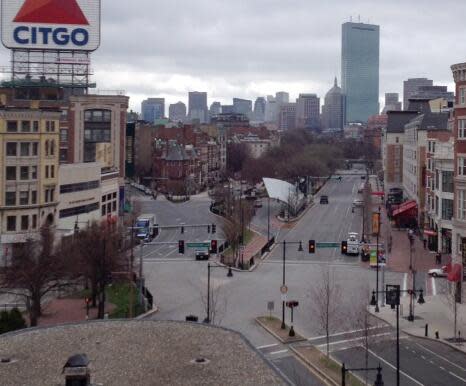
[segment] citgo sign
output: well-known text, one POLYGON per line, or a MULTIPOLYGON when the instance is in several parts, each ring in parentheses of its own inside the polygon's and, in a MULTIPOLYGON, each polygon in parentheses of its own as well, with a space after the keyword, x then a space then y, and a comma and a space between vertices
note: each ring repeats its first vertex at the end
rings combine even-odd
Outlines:
POLYGON ((77 50, 92 51, 98 48, 100 43, 100 0, 1 0, 1 35, 3 45, 8 48, 64 50, 77 50))

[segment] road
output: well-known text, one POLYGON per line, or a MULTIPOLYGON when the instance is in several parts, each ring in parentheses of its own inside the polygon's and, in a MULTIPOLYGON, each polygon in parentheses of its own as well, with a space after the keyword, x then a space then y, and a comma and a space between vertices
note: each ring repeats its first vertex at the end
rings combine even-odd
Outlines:
MULTIPOLYGON (((360 213, 352 213, 350 208, 360 176, 345 176, 342 181, 330 181, 320 193, 329 195, 329 205, 315 204, 292 229, 280 229, 279 240, 303 240, 305 252, 297 253, 296 245, 287 247, 286 282, 288 289, 288 299, 297 299, 300 304, 295 312, 294 325, 296 330, 309 340, 309 344, 322 345, 322 329, 316 316, 314 296, 311 289, 321 281, 323 272, 329 269, 341 289, 341 296, 338 300, 339 317, 337 325, 332 329, 332 354, 350 366, 360 366, 365 356, 357 330, 361 329, 354 321, 354 312, 368 303, 368 291, 375 287, 375 273, 360 263, 357 257, 341 256, 339 248, 319 250, 313 255, 307 254, 307 240, 312 238, 318 241, 339 241, 350 230, 361 229, 360 213)), ((229 279, 224 268, 212 269, 211 294, 216 313, 214 323, 239 331, 256 347, 261 351, 296 385, 319 385, 319 381, 308 374, 305 366, 291 354, 289 348, 278 343, 275 339, 256 324, 255 317, 267 314, 267 302, 274 301, 274 315, 281 318, 281 296, 279 290, 282 280, 281 247, 276 247, 267 259, 251 272, 236 273, 229 279)), ((160 246, 146 246, 144 271, 147 285, 160 309, 152 318, 161 320, 184 320, 186 315, 193 314, 204 320, 207 288, 207 262, 196 262, 192 256, 179 257, 175 243, 174 247, 160 246)), ((421 340, 403 336, 402 343, 402 384, 429 385, 443 384, 463 385, 466 377, 462 363, 466 362, 464 355, 459 355, 432 341, 431 349, 421 340), (428 383, 432 380, 437 382, 441 377, 449 383, 428 383), (445 358, 436 357, 428 350, 445 358)), ((183 204, 174 204, 161 200, 142 200, 143 211, 156 211, 159 219, 174 225, 188 221, 212 223, 219 220, 207 210, 211 200, 201 197, 183 204)), ((387 327, 379 329, 369 357, 371 365, 381 363, 387 378, 386 384, 394 384, 394 351, 393 330, 387 327)), ((207 230, 196 228, 185 232, 184 236, 195 241, 202 241, 208 238, 207 230)), ((384 282, 403 286, 405 274, 386 271, 384 282)), ((171 229, 160 234, 159 240, 177 241, 180 236, 179 231, 171 229)), ((288 312, 286 318, 289 324, 288 312)))

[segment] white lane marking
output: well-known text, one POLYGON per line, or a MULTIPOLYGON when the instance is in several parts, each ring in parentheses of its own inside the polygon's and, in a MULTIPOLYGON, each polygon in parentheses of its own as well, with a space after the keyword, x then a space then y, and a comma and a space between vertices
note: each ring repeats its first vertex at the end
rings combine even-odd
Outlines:
MULTIPOLYGON (((330 336, 328 337, 333 337, 360 332, 365 331, 365 329, 358 329, 354 330, 346 331, 342 332, 328 335, 330 336)), ((370 327, 367 329, 370 330, 382 328, 389 328, 392 326, 384 325, 380 325, 376 326, 370 327)), ((311 337, 307 339, 309 341, 321 339, 326 337, 326 335, 322 335, 322 336, 311 337)))
POLYGON ((431 360, 428 361, 432 364, 436 364, 431 360))
POLYGON ((435 296, 437 295, 436 281, 435 278, 432 277, 431 279, 432 291, 432 295, 435 296))
POLYGON ((403 278, 402 288, 403 290, 403 297, 406 296, 407 296, 407 285, 408 277, 408 273, 404 273, 403 278))
POLYGON ((461 377, 450 371, 449 370, 449 374, 461 380, 466 383, 466 379, 461 377))
POLYGON ((275 355, 288 352, 288 349, 284 349, 284 350, 275 351, 270 353, 270 355, 275 355))
POLYGON ((440 369, 445 370, 445 368, 441 366, 439 366, 440 369))
POLYGON ((426 360, 426 357, 422 355, 421 354, 421 358, 424 360, 426 360))
POLYGON ((450 364, 460 369, 461 370, 466 372, 466 368, 460 366, 446 358, 432 351, 417 343, 416 344, 416 345, 428 352, 432 354, 450 364))
POLYGON ((258 350, 268 348, 276 346, 278 346, 278 343, 274 343, 272 344, 264 345, 256 347, 256 349, 260 349, 258 350))
MULTIPOLYGON (((332 342, 329 342, 330 345, 333 345, 343 343, 360 340, 365 339, 365 336, 361 336, 361 337, 354 338, 343 340, 336 341, 332 342)), ((381 336, 392 335, 391 331, 387 333, 378 334, 374 335, 370 335, 370 338, 373 338, 381 336)), ((328 344, 325 343, 321 344, 315 346, 317 347, 323 347, 327 345, 328 344)))
MULTIPOLYGON (((379 356, 374 352, 372 350, 368 350, 368 352, 381 361, 385 363, 389 366, 396 371, 396 367, 389 362, 383 358, 379 356)), ((415 379, 410 376, 406 373, 404 371, 400 370, 400 374, 404 375, 406 377, 412 381, 420 386, 424 386, 424 385, 415 379)))

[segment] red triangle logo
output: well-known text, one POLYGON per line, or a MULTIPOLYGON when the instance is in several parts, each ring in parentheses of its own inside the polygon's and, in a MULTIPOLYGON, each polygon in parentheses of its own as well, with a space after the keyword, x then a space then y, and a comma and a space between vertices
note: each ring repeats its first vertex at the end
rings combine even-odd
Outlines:
POLYGON ((14 22, 34 23, 61 24, 84 25, 89 25, 89 23, 82 11, 76 0, 26 0, 14 20, 14 22))

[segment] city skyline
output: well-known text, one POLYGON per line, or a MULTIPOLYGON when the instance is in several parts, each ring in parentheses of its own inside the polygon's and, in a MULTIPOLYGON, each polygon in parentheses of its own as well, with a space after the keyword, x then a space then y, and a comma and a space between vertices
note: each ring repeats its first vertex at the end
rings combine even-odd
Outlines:
MULTIPOLYGON (((397 1, 387 4, 374 4, 366 1, 346 2, 334 1, 316 6, 297 0, 294 7, 283 8, 281 3, 252 1, 243 4, 223 3, 213 9, 207 1, 199 1, 196 5, 182 1, 172 4, 167 3, 157 4, 157 12, 150 12, 156 6, 152 2, 141 0, 136 7, 129 7, 122 0, 115 0, 112 4, 102 3, 102 38, 100 47, 93 55, 94 79, 101 90, 124 89, 130 97, 130 108, 139 111, 142 100, 151 97, 165 97, 167 106, 180 100, 187 104, 187 92, 196 90, 209 92, 209 103, 215 100, 225 103, 235 97, 254 100, 258 96, 265 96, 280 90, 288 91, 292 101, 301 93, 315 93, 322 98, 332 85, 335 76, 340 77, 341 24, 351 19, 356 22, 360 13, 362 23, 368 21, 381 26, 380 86, 379 99, 382 104, 384 92, 397 92, 402 96, 403 80, 418 77, 433 79, 436 84, 444 84, 453 89, 449 65, 461 61, 462 57, 455 47, 455 37, 462 33, 461 15, 466 11, 466 3, 447 1, 457 10, 453 14, 448 6, 439 8, 433 1, 424 1, 422 13, 412 4, 397 1), (149 46, 145 35, 154 37, 149 46), (179 15, 183 15, 185 22, 180 22, 179 15), (427 42, 432 49, 425 49, 427 42)), ((0 53, 0 60, 6 67, 10 60, 8 51, 4 48, 0 53)))

